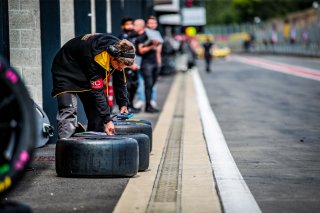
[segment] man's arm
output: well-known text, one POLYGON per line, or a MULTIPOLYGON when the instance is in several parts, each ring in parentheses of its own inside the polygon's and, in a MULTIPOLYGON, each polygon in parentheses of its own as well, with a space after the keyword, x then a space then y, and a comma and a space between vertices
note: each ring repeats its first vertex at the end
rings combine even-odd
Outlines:
POLYGON ((159 41, 158 40, 154 40, 150 45, 146 46, 141 43, 139 44, 138 45, 137 49, 139 54, 142 55, 150 51, 159 44, 159 41))
POLYGON ((157 65, 160 66, 162 65, 162 59, 161 55, 162 51, 162 44, 158 45, 158 46, 156 50, 156 57, 157 65))
POLYGON ((105 77, 106 76, 101 76, 101 69, 99 65, 95 62, 89 58, 87 59, 87 63, 89 74, 89 78, 91 87, 91 91, 90 91, 93 96, 95 100, 95 103, 92 103, 96 105, 97 111, 101 117, 105 120, 105 124, 112 120, 111 116, 110 115, 110 109, 108 105, 106 96, 104 92, 104 88, 103 81, 105 77))
POLYGON ((120 108, 125 107, 123 106, 127 107, 129 102, 128 97, 127 86, 124 77, 124 72, 122 71, 115 70, 113 73, 112 78, 113 76, 113 84, 115 97, 116 101, 120 108))

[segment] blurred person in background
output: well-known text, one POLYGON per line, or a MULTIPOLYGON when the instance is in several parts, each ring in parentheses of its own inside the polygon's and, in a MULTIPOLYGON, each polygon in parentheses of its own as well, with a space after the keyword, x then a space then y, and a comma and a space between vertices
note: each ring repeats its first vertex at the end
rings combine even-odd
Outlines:
MULTIPOLYGON (((158 76, 160 72, 161 71, 162 63, 162 55, 161 57, 162 51, 162 43, 160 43, 156 48, 156 52, 157 68, 158 76)), ((155 16, 149 16, 147 20, 146 25, 148 29, 157 31, 158 24, 157 20, 155 16)), ((156 86, 155 84, 152 90, 151 100, 150 104, 155 108, 157 108, 157 104, 156 100, 157 96, 157 91, 156 86)), ((158 30, 159 34, 160 36, 160 32, 158 30)), ((163 40, 162 37, 161 39, 163 40)))
POLYGON ((277 26, 274 24, 273 23, 271 30, 270 38, 271 36, 270 42, 273 46, 274 45, 278 43, 278 37, 277 26))
POLYGON ((289 19, 286 18, 284 21, 283 32, 283 37, 286 42, 290 41, 289 40, 290 34, 290 29, 291 27, 289 19))
MULTIPOLYGON (((145 102, 144 87, 142 75, 140 75, 139 78, 139 83, 140 81, 138 92, 138 100, 136 104, 136 107, 139 108, 143 106, 145 102)), ((159 30, 158 32, 157 30, 158 24, 157 20, 155 16, 149 16, 146 22, 146 32, 148 36, 148 32, 156 31, 159 33, 157 34, 161 36, 159 30)), ((159 72, 160 73, 162 65, 162 55, 161 57, 162 51, 162 43, 160 43, 156 48, 156 53, 157 71, 159 76, 159 72)), ((150 104, 151 104, 153 108, 157 108, 157 104, 156 100, 157 96, 157 92, 156 85, 154 85, 152 89, 151 99, 150 104)), ((163 41, 162 37, 159 39, 163 41)))
POLYGON ((135 43, 137 54, 142 57, 141 66, 141 73, 143 77, 144 82, 146 103, 145 104, 145 112, 152 113, 158 112, 159 110, 151 105, 151 96, 152 90, 157 80, 159 72, 158 71, 157 53, 157 48, 160 43, 159 40, 150 40, 145 30, 145 23, 143 19, 138 19, 134 21, 134 28, 138 36, 135 43))
POLYGON ((295 44, 297 39, 297 30, 295 26, 295 22, 293 22, 292 27, 290 31, 290 44, 295 44))
POLYGON ((210 39, 208 36, 205 43, 203 43, 204 52, 204 56, 206 63, 206 72, 210 72, 211 70, 210 65, 211 67, 212 55, 212 50, 213 44, 210 39))
MULTIPOLYGON (((139 83, 138 78, 138 70, 140 67, 136 64, 135 64, 129 68, 124 69, 127 79, 128 98, 129 100, 128 110, 133 113, 139 113, 141 109, 133 107, 133 103, 138 87, 139 83)), ((119 39, 126 39, 132 43, 134 45, 137 37, 137 35, 134 30, 133 19, 130 17, 124 17, 121 21, 121 26, 122 32, 119 36, 119 39)))
POLYGON ((303 45, 304 43, 307 47, 309 43, 309 32, 307 27, 304 27, 302 34, 302 38, 301 38, 303 45))

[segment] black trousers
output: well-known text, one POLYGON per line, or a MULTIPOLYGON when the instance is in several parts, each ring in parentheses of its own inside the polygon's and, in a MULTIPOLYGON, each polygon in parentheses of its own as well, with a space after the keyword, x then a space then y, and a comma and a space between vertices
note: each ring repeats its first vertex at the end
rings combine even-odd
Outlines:
POLYGON ((205 57, 206 65, 206 69, 207 71, 210 70, 211 60, 212 62, 212 56, 209 54, 208 56, 206 53, 205 57))
POLYGON ((145 86, 145 90, 146 104, 149 105, 150 105, 152 90, 152 89, 156 82, 158 78, 159 73, 157 64, 149 63, 146 63, 142 64, 141 70, 144 81, 145 86))
POLYGON ((83 105, 86 116, 88 120, 88 124, 87 131, 95 131, 104 132, 104 121, 98 113, 95 105, 95 101, 90 92, 80 92, 78 93, 64 93, 58 96, 57 97, 58 105, 57 124, 58 134, 58 138, 69 138, 74 134, 76 129, 78 125, 77 116, 77 109, 78 105, 77 100, 77 96, 79 97, 83 105))
POLYGON ((138 87, 139 84, 138 79, 138 71, 126 70, 125 69, 126 73, 127 85, 128 95, 129 103, 129 107, 133 107, 133 103, 138 87))

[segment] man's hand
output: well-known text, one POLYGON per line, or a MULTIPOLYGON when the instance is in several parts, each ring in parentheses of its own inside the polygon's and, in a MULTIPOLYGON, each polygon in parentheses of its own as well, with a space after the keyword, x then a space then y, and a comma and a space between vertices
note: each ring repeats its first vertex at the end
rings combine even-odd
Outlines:
POLYGON ((154 41, 153 39, 153 44, 154 46, 158 46, 160 43, 160 41, 156 39, 154 41))
POLYGON ((130 70, 136 70, 140 69, 140 66, 136 65, 138 64, 134 64, 128 67, 130 70))
POLYGON ((126 106, 122 106, 120 110, 120 113, 128 114, 129 112, 126 106))
POLYGON ((114 135, 115 133, 115 127, 112 121, 109 121, 109 122, 105 124, 104 132, 108 135, 114 135))

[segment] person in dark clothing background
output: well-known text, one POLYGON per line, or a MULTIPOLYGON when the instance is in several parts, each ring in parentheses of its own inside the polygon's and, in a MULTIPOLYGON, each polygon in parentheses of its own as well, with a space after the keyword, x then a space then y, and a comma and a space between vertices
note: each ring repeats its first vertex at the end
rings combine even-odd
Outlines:
POLYGON ((156 82, 159 74, 158 71, 158 67, 156 57, 156 47, 161 43, 157 40, 150 40, 147 35, 145 29, 145 22, 141 19, 137 19, 134 23, 135 30, 138 35, 135 44, 137 50, 137 54, 142 57, 141 68, 142 75, 144 80, 145 87, 145 91, 146 103, 145 111, 149 113, 154 113, 160 111, 155 108, 151 105, 151 95, 152 89, 156 82))
MULTIPOLYGON (((139 82, 138 81, 138 69, 140 68, 138 65, 134 64, 129 68, 125 68, 126 78, 127 76, 127 81, 128 97, 129 101, 128 110, 133 113, 137 113, 140 112, 140 109, 134 107, 133 104, 134 99, 137 91, 139 82)), ((132 43, 135 44, 136 39, 137 35, 134 30, 133 19, 130 17, 125 17, 121 20, 121 24, 122 32, 119 36, 119 39, 126 39, 132 43)))
POLYGON ((203 45, 204 51, 204 55, 206 63, 206 71, 209 72, 211 71, 210 65, 211 67, 212 56, 211 52, 213 45, 213 43, 211 42, 209 37, 208 37, 206 42, 203 45))
POLYGON ((110 111, 104 91, 104 79, 112 74, 116 100, 121 113, 128 113, 127 107, 128 103, 125 75, 122 71, 126 66, 130 66, 134 63, 135 53, 135 48, 132 43, 125 39, 121 40, 111 35, 105 34, 88 34, 71 39, 58 52, 53 61, 52 67, 53 87, 52 96, 56 97, 58 102, 57 126, 59 138, 69 138, 74 134, 77 127, 77 95, 83 104, 88 121, 87 131, 94 131, 105 132, 109 135, 114 135, 115 129, 110 113, 110 111))

